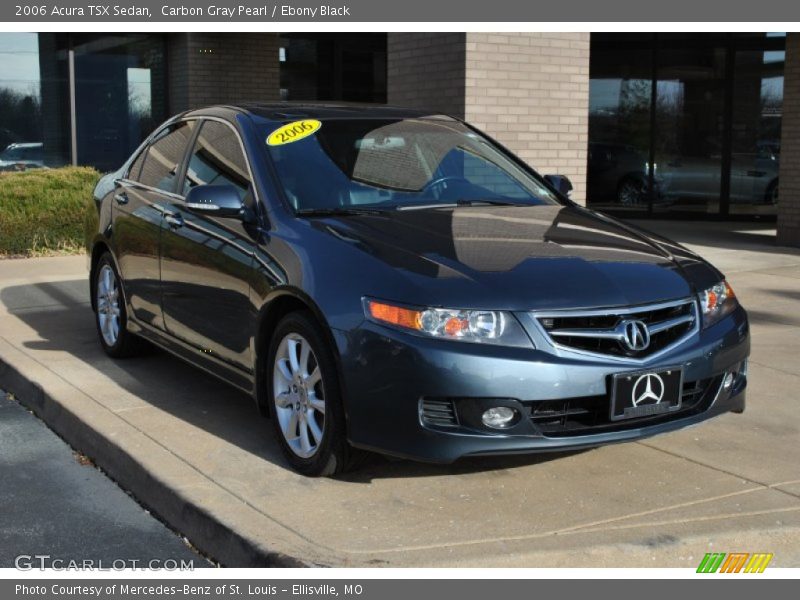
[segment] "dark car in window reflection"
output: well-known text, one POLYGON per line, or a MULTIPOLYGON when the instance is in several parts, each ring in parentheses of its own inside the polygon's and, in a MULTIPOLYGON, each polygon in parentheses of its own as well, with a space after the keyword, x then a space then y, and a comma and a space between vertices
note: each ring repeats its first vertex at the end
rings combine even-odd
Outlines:
POLYGON ((587 185, 592 203, 617 205, 621 207, 645 208, 650 198, 648 191, 648 153, 629 145, 608 143, 590 142, 588 150, 587 185))
POLYGON ((103 177, 95 188, 96 220, 87 239, 91 296, 100 345, 115 359, 135 355, 149 341, 245 391, 272 422, 276 438, 290 466, 307 475, 330 475, 352 468, 362 450, 446 464, 464 456, 577 449, 641 438, 690 425, 729 411, 744 411, 750 335, 747 316, 722 274, 699 256, 668 240, 577 205, 566 196, 570 186, 563 176, 541 176, 494 140, 459 119, 431 112, 387 107, 269 104, 215 107, 180 114, 157 129, 120 169, 103 177))
MULTIPOLYGON (((653 174, 654 186, 652 196, 649 192, 648 154, 630 145, 592 142, 588 151, 587 185, 592 204, 598 207, 644 209, 652 199, 654 205, 689 208, 719 201, 721 189, 721 154, 695 155, 688 153, 664 153, 654 165, 653 174)), ((731 204, 752 204, 775 205, 778 200, 779 146, 766 141, 758 144, 758 151, 754 153, 734 152, 731 161, 730 200, 731 204)))
POLYGON ((39 142, 32 142, 30 143, 13 143, 7 146, 4 150, 0 151, 0 171, 22 171, 31 169, 44 167, 43 143, 39 142))

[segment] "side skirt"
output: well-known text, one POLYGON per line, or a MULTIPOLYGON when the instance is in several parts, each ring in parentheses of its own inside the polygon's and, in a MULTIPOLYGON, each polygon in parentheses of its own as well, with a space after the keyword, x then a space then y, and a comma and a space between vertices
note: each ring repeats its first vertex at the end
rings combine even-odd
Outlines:
POLYGON ((161 331, 148 325, 129 319, 128 324, 130 331, 138 335, 171 354, 255 398, 255 378, 253 374, 234 367, 212 356, 200 354, 196 348, 161 331))

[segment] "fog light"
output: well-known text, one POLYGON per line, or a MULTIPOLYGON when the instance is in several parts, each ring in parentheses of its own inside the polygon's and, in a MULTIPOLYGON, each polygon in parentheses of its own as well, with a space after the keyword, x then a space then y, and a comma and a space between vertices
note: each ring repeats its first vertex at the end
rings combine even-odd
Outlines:
POLYGON ((726 391, 730 388, 733 383, 734 379, 734 373, 732 372, 727 372, 723 380, 723 387, 726 391))
POLYGON ((488 427, 499 429, 507 428, 511 425, 516 415, 516 410, 512 408, 503 406, 499 407, 494 407, 485 411, 482 416, 482 423, 488 427))

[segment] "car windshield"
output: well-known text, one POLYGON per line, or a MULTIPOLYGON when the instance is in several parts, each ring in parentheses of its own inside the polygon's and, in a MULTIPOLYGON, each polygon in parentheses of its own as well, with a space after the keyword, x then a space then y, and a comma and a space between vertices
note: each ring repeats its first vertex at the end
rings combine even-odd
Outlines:
POLYGON ((288 143, 278 131, 280 126, 274 124, 264 129, 264 138, 289 202, 299 212, 369 209, 409 209, 432 206, 488 203, 522 205, 560 204, 555 194, 488 140, 457 121, 442 116, 410 119, 333 119, 320 122, 308 120, 302 122, 319 127, 313 132, 288 143))
POLYGON ((0 153, 0 160, 9 161, 23 160, 23 153, 20 147, 9 146, 0 153))
POLYGON ((28 146, 18 145, 8 145, 0 154, 0 160, 7 161, 40 160, 41 160, 42 149, 40 145, 32 145, 28 146))

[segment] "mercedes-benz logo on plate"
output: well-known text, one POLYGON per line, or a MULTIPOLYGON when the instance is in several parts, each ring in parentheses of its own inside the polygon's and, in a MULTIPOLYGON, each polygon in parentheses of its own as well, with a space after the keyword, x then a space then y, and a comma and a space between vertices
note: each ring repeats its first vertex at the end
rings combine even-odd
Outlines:
POLYGON ((635 408, 644 403, 648 403, 659 404, 663 398, 665 390, 664 382, 658 374, 642 374, 635 382, 632 389, 632 403, 635 408))
POLYGON ((627 320, 622 322, 623 336, 623 341, 628 348, 633 351, 641 351, 646 349, 650 343, 650 334, 646 324, 640 320, 627 320))

